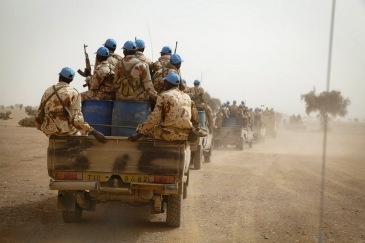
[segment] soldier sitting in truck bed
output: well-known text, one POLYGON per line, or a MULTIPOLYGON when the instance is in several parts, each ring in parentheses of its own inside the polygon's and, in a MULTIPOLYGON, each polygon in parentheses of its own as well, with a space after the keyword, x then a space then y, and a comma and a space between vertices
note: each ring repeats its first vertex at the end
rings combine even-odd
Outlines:
POLYGON ((134 142, 138 140, 144 135, 150 137, 171 141, 176 140, 187 140, 189 133, 193 127, 193 123, 198 123, 197 111, 189 96, 183 92, 179 90, 180 76, 173 72, 163 78, 166 91, 160 94, 157 99, 155 108, 148 118, 147 121, 137 126, 136 133, 127 139, 134 142))

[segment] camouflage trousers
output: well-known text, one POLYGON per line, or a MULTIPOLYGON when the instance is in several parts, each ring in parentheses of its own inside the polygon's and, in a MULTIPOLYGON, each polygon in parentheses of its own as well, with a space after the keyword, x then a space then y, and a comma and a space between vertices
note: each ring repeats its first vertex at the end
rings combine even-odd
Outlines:
POLYGON ((223 118, 223 114, 219 113, 221 114, 218 114, 215 120, 215 126, 217 127, 221 127, 222 126, 223 118))
POLYGON ((95 90, 90 90, 80 93, 82 102, 86 100, 115 100, 116 96, 115 92, 102 92, 95 90))
POLYGON ((148 132, 147 134, 143 134, 146 136, 163 140, 171 141, 178 140, 187 140, 190 130, 191 129, 179 129, 166 127, 162 127, 158 125, 157 125, 149 131, 148 132))

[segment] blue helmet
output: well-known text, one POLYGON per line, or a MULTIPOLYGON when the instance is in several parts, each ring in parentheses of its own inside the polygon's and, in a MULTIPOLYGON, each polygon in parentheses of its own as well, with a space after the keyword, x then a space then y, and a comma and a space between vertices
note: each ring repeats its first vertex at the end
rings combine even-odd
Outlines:
POLYGON ((194 85, 200 85, 200 81, 198 80, 194 80, 194 85))
POLYGON ((244 103, 244 101, 241 101, 242 106, 244 103))
POLYGON ((242 104, 240 104, 239 107, 242 108, 242 104))
POLYGON ((222 107, 225 107, 226 105, 226 103, 224 103, 223 102, 222 107))
POLYGON ((180 76, 177 74, 173 72, 172 72, 169 74, 164 78, 161 80, 167 81, 172 84, 179 84, 180 82, 180 76))
POLYGON ((136 50, 136 43, 132 41, 129 41, 125 42, 125 43, 122 49, 129 50, 136 50))
POLYGON ((230 101, 227 101, 226 104, 230 104, 230 101))
POLYGON ((135 42, 137 47, 137 49, 144 49, 145 47, 145 42, 143 40, 139 39, 138 38, 135 42))
POLYGON ((251 108, 248 110, 252 111, 254 109, 251 108))
POLYGON ((172 56, 171 54, 170 61, 172 64, 178 64, 184 61, 182 59, 178 54, 173 54, 172 56))
POLYGON ((72 80, 74 78, 75 74, 75 73, 71 68, 67 67, 63 68, 59 74, 60 75, 64 77, 65 78, 72 80))
POLYGON ((181 80, 184 81, 182 82, 186 84, 186 80, 185 79, 181 80))
POLYGON ((164 46, 161 51, 160 53, 167 54, 171 54, 172 53, 172 49, 168 46, 164 46))
POLYGON ((116 48, 117 44, 115 40, 113 39, 107 39, 105 43, 104 42, 104 46, 111 48, 116 48))
POLYGON ((105 47, 100 47, 95 54, 98 54, 100 56, 106 57, 110 55, 109 50, 105 47))

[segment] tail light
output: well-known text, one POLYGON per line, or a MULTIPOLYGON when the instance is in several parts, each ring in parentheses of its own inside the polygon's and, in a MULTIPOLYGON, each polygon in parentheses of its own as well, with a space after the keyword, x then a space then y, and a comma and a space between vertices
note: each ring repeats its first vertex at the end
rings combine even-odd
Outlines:
POLYGON ((153 175, 149 177, 149 182, 151 183, 168 184, 174 184, 175 182, 175 177, 173 176, 161 176, 153 175))
POLYGON ((57 172, 57 174, 56 179, 59 180, 82 180, 82 173, 80 172, 57 172))

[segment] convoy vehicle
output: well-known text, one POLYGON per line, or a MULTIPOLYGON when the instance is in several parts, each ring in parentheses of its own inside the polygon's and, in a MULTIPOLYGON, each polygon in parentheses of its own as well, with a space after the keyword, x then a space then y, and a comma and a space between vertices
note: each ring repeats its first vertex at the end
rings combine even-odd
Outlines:
POLYGON ((263 114, 262 117, 263 121, 265 125, 265 136, 273 136, 271 137, 276 138, 277 134, 276 120, 276 116, 274 115, 269 115, 263 114))
MULTIPOLYGON (((58 190, 57 209, 62 212, 62 217, 65 222, 80 221, 83 210, 94 211, 98 203, 118 200, 133 206, 149 205, 152 214, 164 213, 166 207, 166 225, 174 227, 180 227, 182 215, 182 199, 186 197, 189 181, 190 145, 185 141, 164 141, 157 139, 143 138, 135 142, 128 141, 128 135, 123 136, 108 134, 105 143, 100 143, 92 136, 50 136, 49 141, 47 161, 48 174, 51 178, 49 186, 51 190, 58 190)), ((130 129, 134 126, 113 126, 117 128, 130 129)), ((139 112, 135 117, 141 117, 142 112, 139 112)), ((99 122, 96 127, 105 126, 99 122)), ((90 117, 89 113, 84 117, 90 117)), ((122 132, 131 132, 127 130, 122 132)))
POLYGON ((209 128, 209 124, 205 116, 205 111, 201 108, 198 112, 199 121, 200 125, 202 128, 207 130, 208 135, 204 137, 198 137, 196 141, 197 142, 190 143, 191 155, 191 163, 193 163, 194 167, 194 169, 201 169, 203 160, 205 161, 203 162, 210 162, 210 157, 212 152, 213 134, 213 133, 209 131, 208 126, 209 128))
POLYGON ((218 148, 222 146, 226 148, 229 145, 235 146, 242 151, 247 143, 250 149, 252 148, 252 144, 254 136, 254 132, 249 128, 245 128, 240 120, 237 121, 235 118, 229 118, 224 121, 222 126, 214 129, 214 133, 213 142, 215 148, 218 148))

